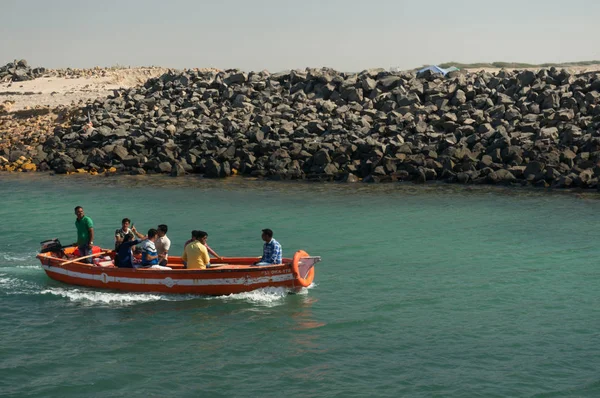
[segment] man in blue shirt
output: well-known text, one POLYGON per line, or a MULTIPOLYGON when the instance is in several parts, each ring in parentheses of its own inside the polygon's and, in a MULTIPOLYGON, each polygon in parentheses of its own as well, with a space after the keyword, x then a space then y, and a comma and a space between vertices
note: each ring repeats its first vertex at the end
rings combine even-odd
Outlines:
POLYGON ((265 242, 263 248, 263 255, 258 262, 253 264, 258 266, 263 265, 282 264, 282 248, 280 244, 273 237, 273 231, 270 229, 262 229, 262 240, 265 242))
POLYGON ((134 268, 133 258, 132 247, 140 243, 142 240, 132 240, 132 235, 126 234, 123 241, 120 243, 119 247, 115 261, 117 266, 123 268, 134 268))
POLYGON ((149 229, 146 240, 142 242, 141 248, 142 250, 142 261, 141 263, 142 267, 150 267, 158 264, 158 254, 154 243, 157 237, 157 229, 149 229))

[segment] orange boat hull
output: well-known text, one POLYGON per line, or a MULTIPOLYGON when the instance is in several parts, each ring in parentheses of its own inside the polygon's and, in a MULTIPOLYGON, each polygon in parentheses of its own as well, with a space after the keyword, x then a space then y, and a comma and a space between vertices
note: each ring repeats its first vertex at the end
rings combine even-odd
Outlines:
MULTIPOLYGON (((314 280, 314 263, 320 260, 310 261, 316 257, 311 257, 305 252, 300 250, 290 259, 284 259, 284 264, 265 266, 250 266, 257 258, 224 258, 218 261, 223 264, 203 270, 197 269, 183 269, 183 265, 180 257, 169 257, 169 266, 173 270, 119 268, 112 266, 103 267, 81 262, 63 264, 69 258, 61 258, 53 253, 42 253, 37 256, 48 276, 53 279, 67 284, 104 289, 112 289, 133 292, 150 292, 176 294, 221 295, 245 292, 267 287, 280 287, 296 291, 309 286, 314 280)), ((66 255, 70 254, 73 250, 66 249, 66 255)))

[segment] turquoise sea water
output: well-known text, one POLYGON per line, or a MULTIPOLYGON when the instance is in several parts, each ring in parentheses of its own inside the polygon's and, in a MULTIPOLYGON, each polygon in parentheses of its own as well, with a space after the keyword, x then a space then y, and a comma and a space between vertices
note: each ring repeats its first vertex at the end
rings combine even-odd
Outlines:
POLYGON ((447 186, 274 183, 247 180, 207 181, 202 179, 75 177, 0 174, 0 395, 4 397, 110 397, 131 396, 224 397, 287 396, 318 397, 595 397, 600 396, 600 274, 597 243, 600 202, 597 196, 502 189, 469 189, 447 186), (320 256, 314 285, 297 295, 272 288, 223 298, 120 293, 69 286, 48 279, 35 258, 41 240, 58 237, 65 245, 75 240, 73 207, 81 204, 96 223, 96 243, 108 248, 122 217, 130 217, 141 231, 165 222, 177 254, 193 228, 207 230, 211 247, 223 255, 261 255, 260 229, 271 227, 289 257, 299 248, 320 256))

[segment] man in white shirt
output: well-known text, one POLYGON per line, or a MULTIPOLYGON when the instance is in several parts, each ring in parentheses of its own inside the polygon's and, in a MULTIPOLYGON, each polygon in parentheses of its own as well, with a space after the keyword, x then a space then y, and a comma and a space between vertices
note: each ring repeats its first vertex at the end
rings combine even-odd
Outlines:
POLYGON ((167 225, 163 224, 157 226, 157 234, 158 236, 155 242, 156 252, 158 253, 159 265, 166 266, 168 262, 168 252, 170 248, 171 244, 170 239, 166 236, 168 229, 167 225))

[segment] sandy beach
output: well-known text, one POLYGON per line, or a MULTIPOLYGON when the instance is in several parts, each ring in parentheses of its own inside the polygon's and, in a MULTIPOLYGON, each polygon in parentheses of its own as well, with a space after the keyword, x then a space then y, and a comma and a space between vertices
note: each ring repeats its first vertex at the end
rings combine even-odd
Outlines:
POLYGON ((41 77, 33 80, 16 82, 6 82, 0 84, 0 105, 4 104, 9 111, 18 111, 29 108, 44 107, 54 108, 59 106, 76 105, 85 102, 90 99, 105 97, 112 94, 115 89, 131 87, 142 84, 150 78, 159 76, 169 70, 166 68, 128 68, 124 69, 101 69, 96 74, 90 73, 90 77, 65 77, 53 76, 41 77))

